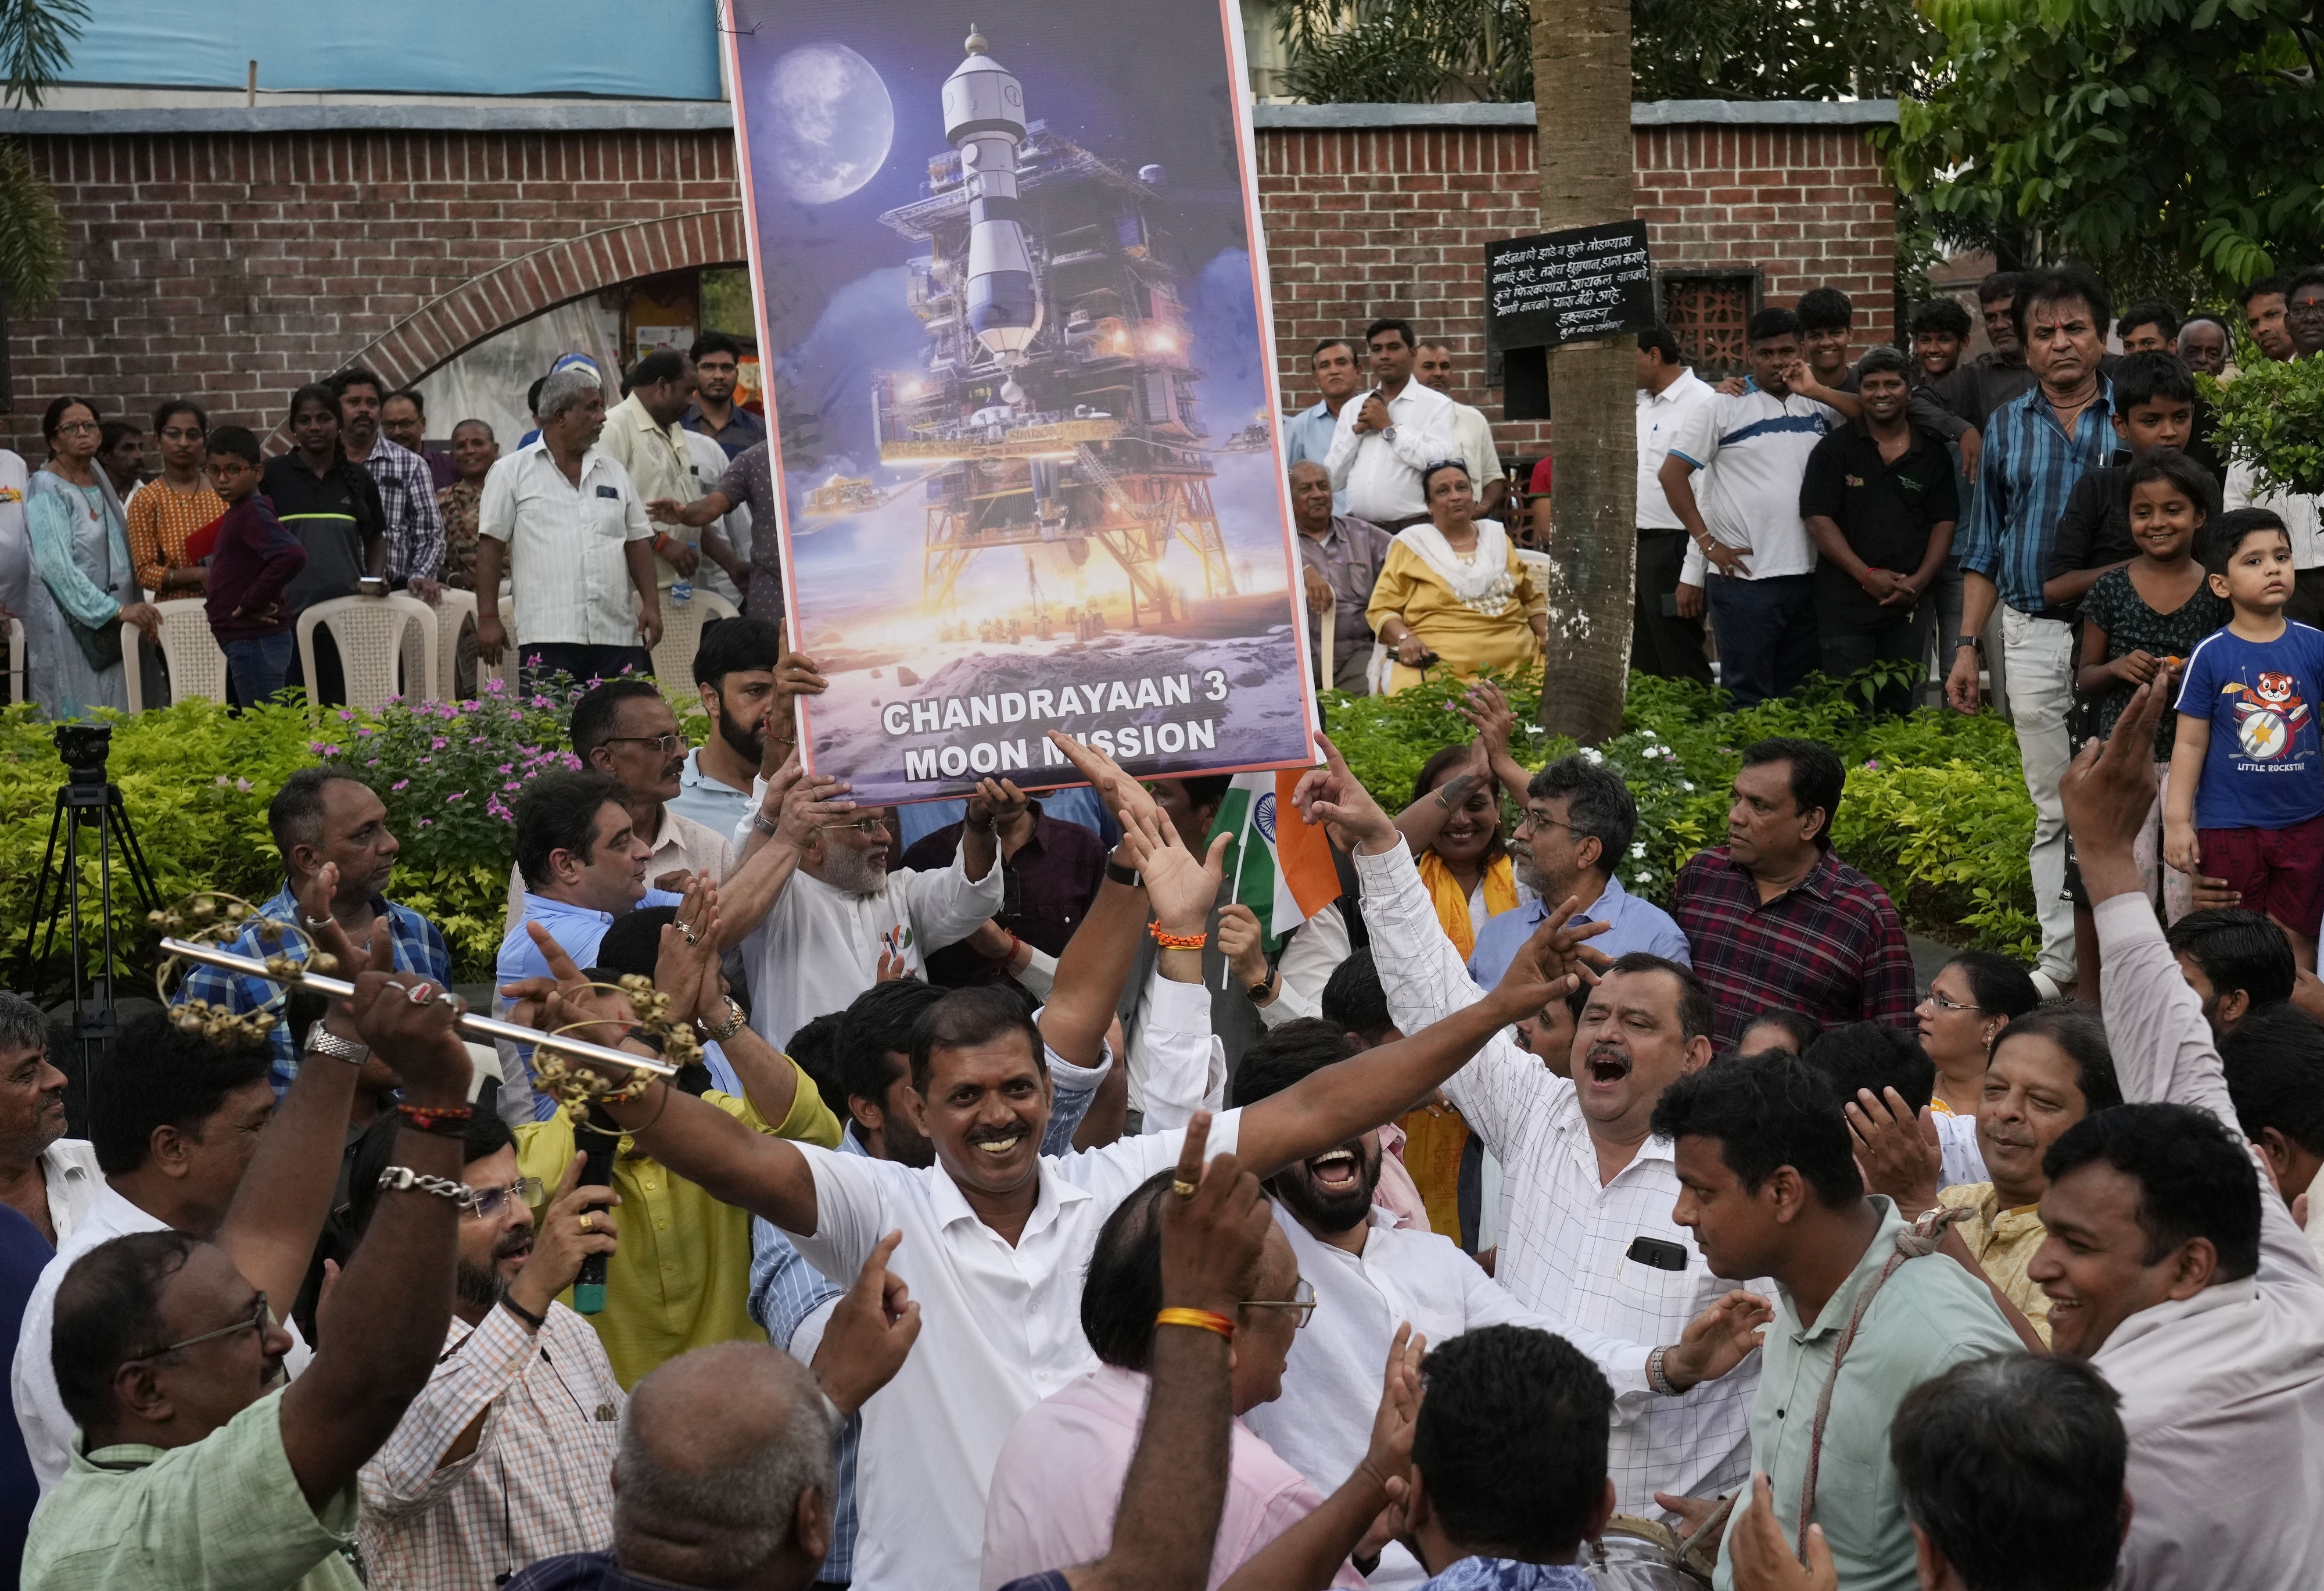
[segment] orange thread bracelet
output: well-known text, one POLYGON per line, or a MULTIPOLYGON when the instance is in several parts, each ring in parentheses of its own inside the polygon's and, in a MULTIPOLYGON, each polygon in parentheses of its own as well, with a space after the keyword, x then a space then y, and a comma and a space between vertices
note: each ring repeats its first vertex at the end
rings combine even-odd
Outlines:
POLYGON ((1207 945, 1208 932, 1189 935, 1164 933, 1157 920, 1149 924, 1149 933, 1158 947, 1167 949, 1201 950, 1207 945))
POLYGON ((1165 1308, 1157 1312, 1155 1320, 1157 1326, 1185 1326, 1213 1332, 1231 1341, 1235 1333, 1235 1325, 1227 1317, 1210 1311, 1187 1308, 1165 1308))

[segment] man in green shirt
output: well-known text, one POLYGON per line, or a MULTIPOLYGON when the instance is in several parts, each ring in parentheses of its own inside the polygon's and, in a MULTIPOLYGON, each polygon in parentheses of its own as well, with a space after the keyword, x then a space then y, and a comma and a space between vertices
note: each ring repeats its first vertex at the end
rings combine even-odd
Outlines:
MULTIPOLYGON (((1955 1364, 2021 1346, 1984 1286, 1921 1237, 1888 1198, 1866 1194, 1836 1089, 1797 1057, 1774 1053, 1723 1062, 1678 1080, 1656 1105, 1652 1131, 1674 1142, 1681 1190, 1673 1218, 1691 1231, 1715 1274, 1773 1277, 1779 1293, 1776 1318, 1765 1336, 1760 1379, 1750 1416, 1751 1468, 1771 1477, 1773 1512, 1785 1540, 1799 1549, 1809 1522, 1821 1525, 1847 1591, 1911 1591, 1916 1585, 1915 1546, 1889 1451, 1890 1422, 1908 1392, 1955 1364), (1828 1411, 1819 1401, 1831 1382, 1828 1411)), ((1659 1495, 1657 1501, 1697 1524, 1713 1510, 1709 1501, 1659 1495)), ((1714 1585, 1722 1591, 1736 1585, 1729 1553, 1722 1547, 1714 1585)))
MULTIPOLYGON (((374 1216, 325 1310, 326 1344, 297 1381, 282 1385, 282 1361, 291 1344, 269 1303, 222 1248, 177 1231, 134 1233, 96 1247, 72 1265, 57 1294, 53 1357, 61 1398, 79 1428, 67 1473, 34 1513, 23 1562, 23 1583, 52 1591, 103 1591, 168 1585, 179 1591, 355 1591, 361 1583, 343 1553, 356 1519, 358 1468, 389 1437, 431 1374, 451 1314, 456 1237, 466 1190, 459 1185, 470 1063, 453 1025, 455 1013, 416 973, 361 972, 349 1012, 356 1034, 401 1078, 404 1124, 374 1216)), ((334 927, 317 936, 345 967, 364 966, 334 927)))

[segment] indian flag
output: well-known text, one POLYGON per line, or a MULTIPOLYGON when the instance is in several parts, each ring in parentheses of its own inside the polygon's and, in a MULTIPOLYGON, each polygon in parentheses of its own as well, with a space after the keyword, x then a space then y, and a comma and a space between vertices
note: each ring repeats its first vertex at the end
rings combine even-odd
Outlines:
POLYGON ((1305 825, 1292 804, 1291 796, 1305 768, 1238 774, 1222 801, 1211 837, 1224 833, 1232 839, 1224 859, 1225 874, 1232 883, 1231 897, 1253 911, 1270 946, 1314 916, 1341 894, 1340 882, 1323 828, 1305 825))

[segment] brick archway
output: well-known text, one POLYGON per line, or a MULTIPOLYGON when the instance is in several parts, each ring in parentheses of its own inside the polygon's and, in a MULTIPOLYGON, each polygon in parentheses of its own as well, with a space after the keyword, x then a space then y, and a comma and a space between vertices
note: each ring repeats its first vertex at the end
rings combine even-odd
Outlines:
POLYGON ((682 214, 607 225, 500 264, 436 296, 338 362, 338 367, 359 364, 375 371, 392 386, 407 385, 494 333, 557 305, 626 281, 668 271, 742 261, 746 255, 743 211, 738 203, 682 214))

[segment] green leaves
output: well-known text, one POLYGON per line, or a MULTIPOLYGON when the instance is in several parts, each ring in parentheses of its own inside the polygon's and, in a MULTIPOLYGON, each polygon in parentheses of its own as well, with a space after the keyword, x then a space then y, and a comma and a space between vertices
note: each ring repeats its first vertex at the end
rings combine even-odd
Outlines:
POLYGON ((2324 492, 2324 359, 2311 357, 2287 363, 2256 359, 2245 363, 2236 380, 2223 386, 2207 375, 2198 378, 2216 413, 2215 444, 2232 459, 2254 465, 2260 487, 2305 495, 2324 492))
MULTIPOLYGON (((1582 752, 1621 774, 1640 811, 1631 852, 1617 866, 1626 888, 1657 900, 1666 897, 1679 869, 1698 849, 1724 842, 1729 783, 1749 743, 1770 735, 1800 735, 1834 746, 1849 772, 1833 837, 1842 857, 1884 886, 1913 928, 1946 940, 2031 957, 2038 940, 2027 853, 2036 816, 2024 788, 2014 734, 1999 717, 1924 708, 1903 718, 1875 718, 1866 710, 1890 673, 1877 670, 1838 683, 1813 678, 1796 698, 1734 714, 1716 694, 1688 683, 1631 675, 1622 735, 1582 752)), ((1357 775, 1390 812, 1409 803, 1418 770, 1441 745, 1468 738, 1469 727, 1446 707, 1459 688, 1438 683, 1386 698, 1325 697, 1328 730, 1357 775)), ((1581 748, 1522 727, 1512 753, 1528 770, 1581 748)), ((1523 726, 1530 726, 1541 687, 1538 675, 1499 681, 1523 726)), ((1514 809, 1505 810, 1505 834, 1514 827, 1514 809)))
POLYGON ((2046 0, 2033 8, 1999 0, 1926 0, 1923 10, 1947 40, 1921 104, 1906 106, 1886 148, 1901 190, 1923 194, 1948 242, 2026 249, 2037 236, 2045 258, 2086 257, 2124 294, 2223 292, 2324 251, 2324 203, 2319 203, 2315 151, 2324 144, 2324 94, 2319 94, 2312 0, 2046 0))

